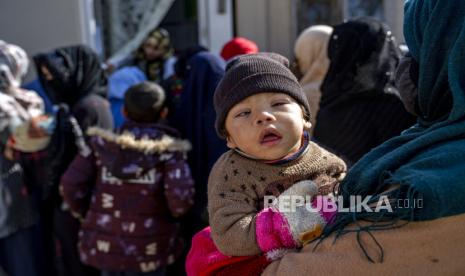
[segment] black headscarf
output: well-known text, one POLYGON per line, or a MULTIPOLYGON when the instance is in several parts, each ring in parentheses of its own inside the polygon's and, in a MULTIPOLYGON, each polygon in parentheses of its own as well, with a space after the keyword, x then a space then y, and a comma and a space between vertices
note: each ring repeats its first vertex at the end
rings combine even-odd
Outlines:
POLYGON ((89 47, 82 45, 73 46, 58 48, 50 52, 41 54, 34 56, 34 61, 36 65, 38 76, 48 95, 55 103, 65 103, 72 107, 81 99, 90 94, 94 93, 106 98, 107 91, 106 88, 106 78, 102 69, 100 60, 97 54, 89 47), (54 80, 47 81, 41 69, 41 66, 45 66, 50 72, 54 80))
POLYGON ((328 56, 330 60, 330 66, 327 74, 321 87, 322 95, 320 106, 334 105, 348 100, 354 97, 372 96, 373 93, 387 93, 398 94, 394 86, 394 75, 395 69, 399 62, 401 54, 393 36, 387 26, 376 20, 371 18, 359 18, 339 25, 335 26, 328 45, 328 56))

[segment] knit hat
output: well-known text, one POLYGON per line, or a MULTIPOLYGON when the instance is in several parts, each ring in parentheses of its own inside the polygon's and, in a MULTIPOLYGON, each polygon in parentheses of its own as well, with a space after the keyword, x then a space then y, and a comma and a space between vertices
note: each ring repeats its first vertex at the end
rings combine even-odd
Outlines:
POLYGON ((305 110, 305 120, 310 121, 310 110, 308 101, 298 81, 289 69, 289 63, 288 59, 278 54, 272 53, 259 53, 239 56, 230 61, 227 65, 225 74, 215 90, 214 99, 214 105, 217 116, 216 121, 216 132, 222 139, 227 137, 224 124, 229 110, 235 105, 244 99, 255 94, 270 92, 283 93, 288 95, 295 99, 305 110))
POLYGON ((256 53, 259 51, 258 47, 255 42, 249 40, 242 37, 236 37, 231 40, 225 44, 221 51, 221 54, 220 54, 223 59, 227 61, 236 56, 244 54, 249 54, 256 53))

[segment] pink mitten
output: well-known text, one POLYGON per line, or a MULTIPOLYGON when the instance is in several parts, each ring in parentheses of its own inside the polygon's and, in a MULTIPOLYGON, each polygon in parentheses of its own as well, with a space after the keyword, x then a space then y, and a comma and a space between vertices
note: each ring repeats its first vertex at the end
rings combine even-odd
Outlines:
POLYGON ((292 248, 299 247, 321 235, 322 230, 327 223, 332 219, 336 212, 335 207, 328 197, 323 196, 311 197, 317 194, 318 189, 315 183, 309 180, 298 182, 282 193, 276 200, 272 202, 270 207, 264 209, 257 215, 256 224, 256 236, 259 247, 265 252, 282 248, 292 248), (332 206, 335 208, 323 208, 317 205, 317 204, 325 207, 332 206), (311 202, 305 202, 304 199, 311 199, 311 202))

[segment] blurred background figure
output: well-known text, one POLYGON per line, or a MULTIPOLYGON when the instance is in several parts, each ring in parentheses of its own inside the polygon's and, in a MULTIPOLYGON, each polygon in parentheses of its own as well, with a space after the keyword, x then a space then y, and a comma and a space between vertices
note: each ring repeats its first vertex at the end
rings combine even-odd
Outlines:
POLYGON ((190 243, 193 235, 208 225, 207 202, 207 184, 210 171, 213 165, 222 153, 227 151, 226 145, 217 135, 215 129, 215 121, 216 115, 213 103, 213 95, 217 85, 224 74, 225 64, 221 57, 217 56, 205 51, 201 51, 188 60, 185 75, 184 91, 182 92, 180 102, 173 121, 173 126, 180 131, 182 137, 189 140, 192 145, 192 149, 188 154, 188 162, 190 166, 195 185, 195 191, 194 205, 190 212, 185 216, 183 223, 183 235, 186 242, 184 255, 174 267, 167 272, 171 275, 181 275, 184 273, 184 259, 190 246, 190 243))
MULTIPOLYGON (((58 48, 46 53, 35 55, 34 60, 41 83, 52 102, 57 105, 65 105, 69 107, 70 114, 75 117, 80 127, 84 133, 90 126, 96 126, 106 129, 113 129, 113 121, 108 101, 106 100, 107 94, 106 78, 101 67, 101 62, 96 53, 89 47, 82 45, 58 48)), ((80 263, 77 249, 79 221, 71 216, 58 193, 58 185, 62 175, 79 150, 73 141, 66 147, 60 160, 55 160, 56 167, 50 168, 53 172, 51 179, 54 188, 48 201, 48 215, 45 216, 47 233, 54 233, 59 241, 61 262, 64 275, 99 275, 98 271, 80 263)), ((54 248, 53 238, 49 238, 48 244, 50 248, 54 248)), ((54 131, 63 132, 67 129, 59 129, 54 131)), ((62 139, 60 143, 68 142, 62 139)), ((64 145, 53 145, 59 147, 64 145)))
POLYGON ((124 101, 124 96, 128 88, 132 86, 140 83, 147 80, 145 74, 138 67, 134 66, 128 66, 122 68, 109 76, 108 81, 108 98, 111 106, 111 110, 113 117, 114 123, 114 127, 117 128, 121 126, 125 120, 122 110, 124 101))
POLYGON ((307 97, 310 107, 312 128, 310 129, 309 134, 312 135, 316 122, 321 96, 320 87, 326 75, 329 65, 329 60, 327 56, 327 50, 328 42, 332 32, 332 26, 316 25, 305 29, 299 36, 295 43, 294 51, 295 59, 295 66, 294 70, 307 97))
POLYGON ((180 51, 176 55, 176 62, 174 66, 174 73, 167 79, 162 83, 162 85, 166 92, 167 99, 166 99, 169 112, 167 117, 167 121, 169 125, 173 125, 176 117, 176 112, 183 112, 179 108, 181 100, 182 93, 183 93, 186 80, 186 76, 189 70, 188 62, 192 57, 198 53, 208 51, 208 49, 202 46, 198 45, 196 46, 192 46, 180 51))
POLYGON ((238 55, 255 53, 259 52, 259 49, 256 43, 251 40, 241 37, 235 37, 224 45, 221 51, 221 57, 226 61, 227 61, 238 55))
POLYGON ((398 134, 415 123, 415 118, 405 110, 394 83, 395 71, 400 59, 400 51, 396 42, 389 29, 380 21, 370 18, 359 18, 335 26, 328 45, 328 56, 330 60, 330 67, 321 87, 322 95, 314 133, 314 140, 343 158, 350 165, 354 163, 374 147, 388 139, 398 134))
POLYGON ((160 84, 162 80, 166 79, 173 74, 173 68, 175 60, 173 57, 174 51, 171 45, 169 33, 165 29, 157 28, 149 34, 137 51, 135 58, 135 63, 140 69, 144 71, 148 80, 153 81, 160 84))
POLYGON ((25 275, 44 275, 44 269, 39 223, 39 215, 40 193, 36 187, 25 178, 21 165, 13 159, 12 153, 11 136, 15 129, 24 122, 28 122, 35 115, 42 112, 44 107, 43 102, 38 95, 31 91, 27 91, 20 88, 22 78, 27 71, 29 62, 25 51, 17 46, 0 40, 0 275, 20 276, 25 275))
POLYGON ((150 32, 132 56, 126 58, 116 64, 110 64, 110 71, 116 69, 120 69, 126 66, 136 66, 143 72, 148 80, 161 84, 163 80, 168 79, 174 72, 174 66, 176 59, 174 56, 174 50, 170 41, 170 34, 164 28, 157 28, 150 32))

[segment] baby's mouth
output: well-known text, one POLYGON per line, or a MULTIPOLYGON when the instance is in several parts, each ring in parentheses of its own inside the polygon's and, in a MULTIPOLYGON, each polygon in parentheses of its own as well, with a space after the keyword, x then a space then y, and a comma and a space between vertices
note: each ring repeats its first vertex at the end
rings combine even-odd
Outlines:
POLYGON ((269 130, 264 130, 260 137, 260 144, 268 146, 270 145, 274 145, 280 142, 282 138, 281 134, 277 131, 273 129, 267 129, 269 130))

